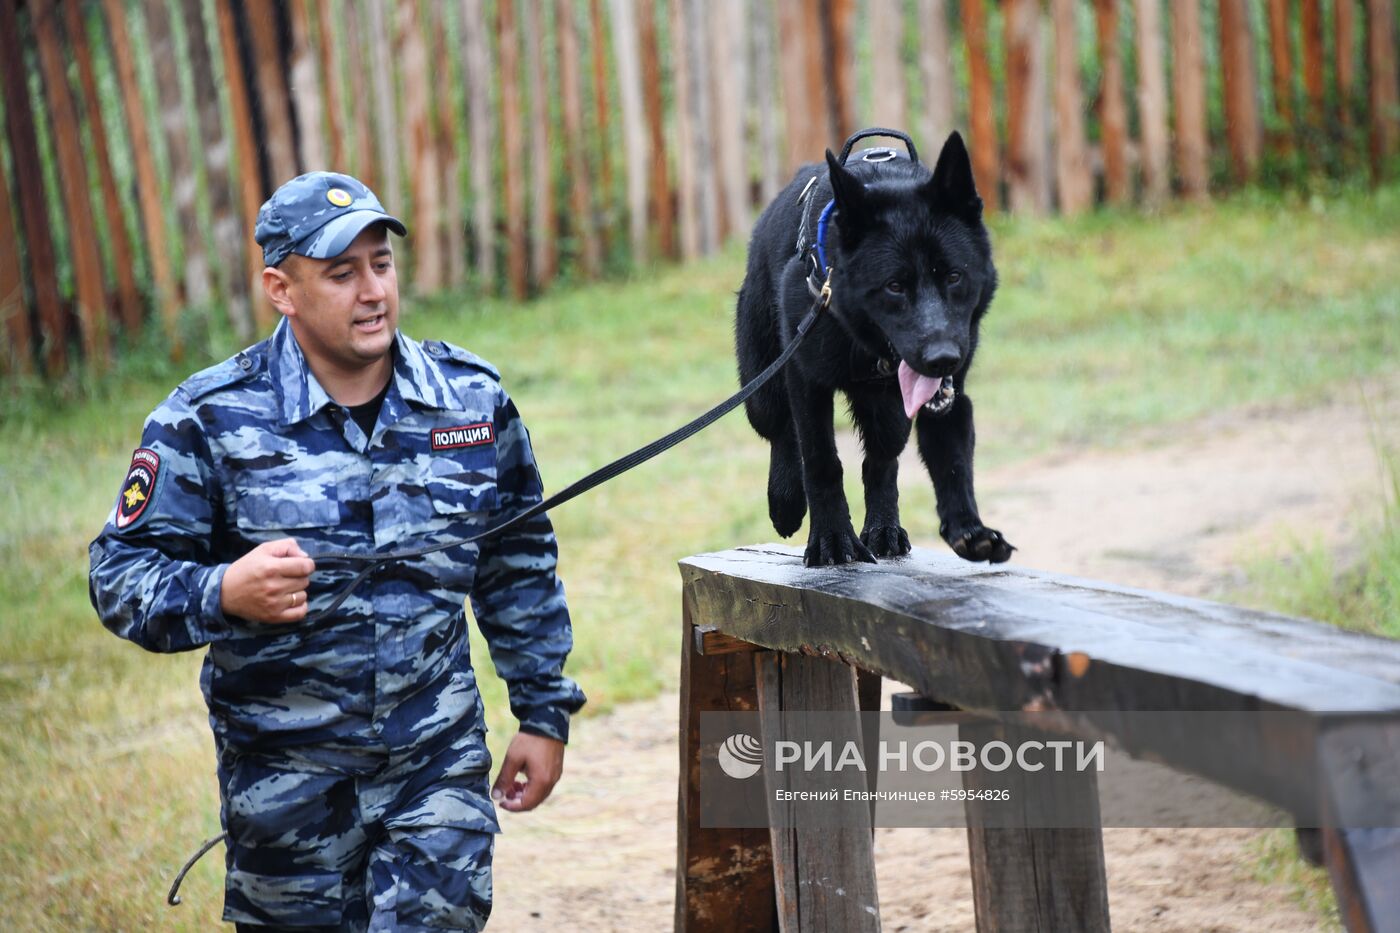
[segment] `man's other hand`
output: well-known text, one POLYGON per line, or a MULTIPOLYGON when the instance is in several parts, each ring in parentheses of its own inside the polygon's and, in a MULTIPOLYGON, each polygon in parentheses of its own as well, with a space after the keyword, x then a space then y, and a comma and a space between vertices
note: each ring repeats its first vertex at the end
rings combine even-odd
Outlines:
POLYGON ((253 622, 272 624, 298 622, 307 615, 309 577, 316 565, 292 538, 287 538, 261 544, 229 566, 223 579, 220 596, 221 607, 225 615, 238 617, 253 622))
POLYGON ((492 790, 492 798, 506 810, 521 812, 532 810, 546 799, 561 776, 566 743, 534 734, 521 732, 513 738, 492 790), (526 777, 523 782, 517 778, 522 774, 526 777))

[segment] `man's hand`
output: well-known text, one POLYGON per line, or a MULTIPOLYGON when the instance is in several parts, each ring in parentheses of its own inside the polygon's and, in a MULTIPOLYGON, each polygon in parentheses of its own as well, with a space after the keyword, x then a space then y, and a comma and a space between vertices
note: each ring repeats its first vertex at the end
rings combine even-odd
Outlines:
POLYGON ((298 622, 306 616, 309 578, 316 565, 293 539, 287 538, 261 544, 229 566, 222 581, 220 600, 223 613, 254 622, 273 624, 298 622))
POLYGON ((547 737, 521 732, 514 737, 507 751, 504 761, 492 790, 492 798, 508 811, 522 812, 532 810, 546 799, 561 776, 566 743, 547 737), (522 772, 525 777, 524 783, 517 779, 522 772))

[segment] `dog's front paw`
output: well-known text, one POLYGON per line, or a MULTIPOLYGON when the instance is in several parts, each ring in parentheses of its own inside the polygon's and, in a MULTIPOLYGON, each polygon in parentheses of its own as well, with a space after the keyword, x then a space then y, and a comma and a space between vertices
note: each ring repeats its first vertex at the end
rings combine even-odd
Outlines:
POLYGON ((853 528, 848 524, 841 530, 825 530, 818 528, 812 529, 804 556, 804 563, 807 567, 844 564, 858 561, 872 563, 876 562, 875 558, 856 535, 853 528))
POLYGON ((866 526, 859 539, 877 558, 887 558, 903 556, 910 552, 911 547, 907 532, 897 525, 866 526))
POLYGON ((1006 541, 1000 532, 977 523, 972 525, 943 530, 943 537, 956 554, 969 561, 999 563, 1007 561, 1016 548, 1006 541))

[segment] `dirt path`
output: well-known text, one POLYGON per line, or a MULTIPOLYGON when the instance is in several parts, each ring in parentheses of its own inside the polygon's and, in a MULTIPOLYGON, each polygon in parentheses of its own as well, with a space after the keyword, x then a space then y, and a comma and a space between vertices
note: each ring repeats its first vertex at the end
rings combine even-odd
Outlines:
MULTIPOLYGON (((1352 540, 1357 509, 1375 501, 1381 477, 1366 413, 1360 404, 1336 404, 1303 412, 1235 414, 1148 436, 1136 450, 1060 454, 980 476, 979 495, 984 516, 1018 545, 1017 564, 1193 595, 1219 595, 1241 579, 1241 562, 1290 536, 1339 544, 1352 540)), ((658 931, 671 929, 674 891, 677 697, 671 694, 576 724, 563 784, 539 815, 505 815, 496 858, 496 905, 492 928, 508 931, 658 931)), ((1218 933, 1318 930, 1317 922, 1279 890, 1251 878, 1253 830, 1119 830, 1104 833, 1112 915, 1116 929, 1218 933)), ((883 924, 890 931, 971 931, 974 927, 964 830, 881 829, 875 838, 883 924)), ((1376 416, 1393 425, 1400 406, 1392 391, 1376 416)), ((845 463, 857 463, 853 447, 842 452, 845 463)))

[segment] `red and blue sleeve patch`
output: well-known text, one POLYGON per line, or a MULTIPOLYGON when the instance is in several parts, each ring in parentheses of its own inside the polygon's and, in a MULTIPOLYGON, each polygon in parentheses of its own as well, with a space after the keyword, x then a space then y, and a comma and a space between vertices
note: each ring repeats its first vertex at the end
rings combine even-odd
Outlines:
POLYGON ((494 443, 494 428, 490 421, 454 427, 435 429, 431 432, 431 446, 434 451, 448 450, 494 443))
POLYGON ((159 476, 161 459, 154 451, 146 448, 139 448, 133 452, 133 458, 117 502, 115 525, 118 530, 127 528, 139 520, 147 510, 156 494, 156 482, 159 476))

